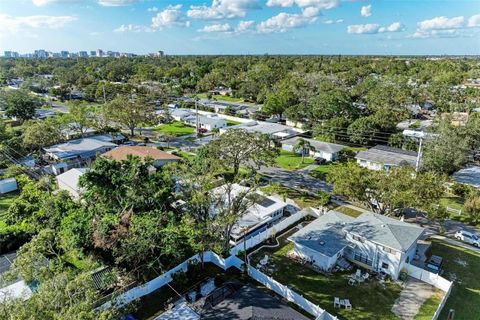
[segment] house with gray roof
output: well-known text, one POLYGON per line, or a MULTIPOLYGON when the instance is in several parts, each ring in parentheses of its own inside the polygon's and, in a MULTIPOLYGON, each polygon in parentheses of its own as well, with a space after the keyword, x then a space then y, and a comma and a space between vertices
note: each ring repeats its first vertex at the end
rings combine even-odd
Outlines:
POLYGON ((255 132, 259 134, 263 134, 268 135, 271 139, 276 140, 281 140, 290 138, 298 135, 304 133, 304 131, 296 128, 292 128, 288 126, 277 123, 266 122, 258 121, 252 121, 244 123, 224 128, 220 130, 220 134, 222 134, 228 130, 237 129, 242 129, 251 132, 255 132))
POLYGON ((417 242, 424 232, 423 228, 392 218, 370 212, 366 212, 355 218, 346 215, 335 211, 330 211, 290 236, 288 240, 294 243, 294 253, 299 256, 326 271, 330 271, 335 265, 339 258, 344 257, 353 263, 363 268, 389 275, 396 280, 405 264, 413 260, 417 250, 417 242))
MULTIPOLYGON (((347 146, 310 139, 298 137, 294 137, 281 141, 282 149, 291 152, 295 151, 295 147, 301 138, 310 144, 311 150, 308 150, 308 155, 309 155, 315 158, 321 158, 327 161, 336 161, 339 157, 340 151, 347 147, 347 146)), ((301 153, 302 149, 295 152, 301 153)))
POLYGON ((378 145, 374 147, 367 150, 363 150, 359 152, 356 156, 357 163, 361 166, 367 168, 371 170, 384 170, 388 171, 393 167, 404 166, 408 166, 415 167, 417 159, 417 152, 394 148, 382 145, 378 145))
POLYGON ((469 166, 471 167, 464 168, 456 172, 452 175, 453 180, 458 183, 464 184, 472 186, 476 188, 480 188, 480 166, 469 166))

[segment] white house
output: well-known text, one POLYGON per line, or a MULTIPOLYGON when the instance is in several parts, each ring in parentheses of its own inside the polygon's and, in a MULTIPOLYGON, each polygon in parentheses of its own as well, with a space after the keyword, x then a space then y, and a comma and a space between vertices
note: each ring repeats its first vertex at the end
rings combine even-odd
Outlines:
POLYGON ((196 115, 195 114, 194 112, 188 109, 180 109, 182 108, 178 109, 170 110, 170 113, 171 117, 177 121, 181 121, 183 122, 185 118, 192 116, 196 115))
POLYGON ((59 189, 68 191, 74 199, 78 199, 80 197, 82 190, 79 186, 79 180, 82 175, 87 172, 87 168, 75 168, 61 174, 56 177, 57 183, 59 189))
POLYGON ((417 159, 417 152, 394 148, 382 145, 378 145, 374 147, 367 150, 363 150, 357 153, 355 157, 359 165, 363 167, 367 168, 371 170, 384 170, 389 171, 392 167, 403 166, 408 166, 415 167, 417 159))
MULTIPOLYGON (((282 149, 291 152, 295 152, 295 147, 301 138, 306 141, 311 145, 311 150, 308 150, 308 154, 316 158, 321 158, 327 161, 334 161, 338 159, 341 150, 348 147, 347 146, 331 143, 310 139, 298 137, 295 137, 281 141, 282 149)), ((296 152, 301 154, 302 150, 296 150, 296 152)))
MULTIPOLYGON (((214 116, 210 116, 200 115, 198 117, 198 122, 199 128, 204 129, 208 131, 211 131, 215 129, 219 129, 227 127, 227 122, 222 118, 214 116)), ((185 124, 193 126, 196 126, 197 121, 197 117, 194 115, 184 118, 184 120, 185 124)))
POLYGON ((289 239, 294 245, 294 252, 324 270, 331 270, 335 265, 338 258, 344 257, 353 263, 366 269, 387 274, 396 280, 405 264, 413 260, 417 250, 417 242, 423 234, 424 229, 414 225, 381 215, 370 212, 366 212, 355 218, 334 211, 330 211, 294 234, 289 239))
POLYGON ((17 182, 15 178, 10 178, 6 179, 0 180, 0 194, 3 194, 15 191, 18 189, 17 182))
MULTIPOLYGON (((231 233, 231 240, 235 244, 245 237, 249 238, 263 231, 277 222, 283 217, 285 209, 289 205, 277 197, 267 195, 257 189, 255 192, 247 196, 245 200, 249 206, 242 216, 237 221, 233 227, 231 233)), ((248 192, 248 188, 235 183, 229 191, 225 185, 213 189, 212 191, 216 199, 216 203, 226 203, 228 198, 228 193, 232 199, 248 192)), ((212 206, 212 214, 218 214, 218 209, 212 206)))
POLYGON ((224 128, 220 130, 220 134, 222 134, 228 130, 235 129, 242 129, 251 132, 255 132, 260 134, 264 134, 268 135, 272 139, 277 140, 281 140, 290 138, 298 135, 304 133, 304 131, 296 128, 291 127, 276 123, 253 121, 244 123, 224 128))

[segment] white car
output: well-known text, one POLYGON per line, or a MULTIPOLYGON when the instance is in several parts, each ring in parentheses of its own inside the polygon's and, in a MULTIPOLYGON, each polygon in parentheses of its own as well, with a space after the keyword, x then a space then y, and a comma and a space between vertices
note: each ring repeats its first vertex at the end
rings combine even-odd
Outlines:
POLYGON ((480 247, 480 238, 475 234, 464 230, 460 230, 455 233, 455 238, 459 240, 463 241, 469 244, 473 245, 477 247, 480 247))

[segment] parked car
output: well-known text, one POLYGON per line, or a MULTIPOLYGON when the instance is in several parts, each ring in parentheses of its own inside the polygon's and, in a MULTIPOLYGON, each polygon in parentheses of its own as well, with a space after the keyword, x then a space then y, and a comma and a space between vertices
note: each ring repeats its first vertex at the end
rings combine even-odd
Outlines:
POLYGON ((432 272, 438 274, 440 271, 442 266, 443 260, 443 258, 439 256, 433 255, 432 255, 428 261, 426 266, 426 270, 427 269, 432 272))
POLYGON ((134 146, 138 144, 134 141, 127 141, 122 144, 124 146, 134 146))
POLYGON ((320 165, 326 163, 326 159, 318 157, 314 159, 315 164, 320 165))
POLYGON ((459 240, 463 241, 469 244, 473 245, 477 247, 480 247, 480 238, 475 234, 471 232, 464 230, 460 230, 455 233, 455 238, 459 240))

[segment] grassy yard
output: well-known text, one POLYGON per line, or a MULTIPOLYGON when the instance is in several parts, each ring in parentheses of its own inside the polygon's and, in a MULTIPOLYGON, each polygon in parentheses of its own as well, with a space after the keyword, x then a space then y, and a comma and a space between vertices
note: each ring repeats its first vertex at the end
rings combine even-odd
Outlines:
POLYGON ((463 210, 464 200, 464 199, 458 196, 452 194, 446 193, 445 194, 440 200, 440 205, 447 207, 449 207, 456 210, 463 210))
POLYGON ((242 123, 240 122, 226 119, 227 126, 234 126, 242 123))
POLYGON ((338 273, 331 276, 327 276, 320 274, 293 261, 286 257, 287 252, 293 248, 292 244, 285 241, 290 234, 288 232, 282 240, 283 245, 278 248, 274 248, 262 249, 252 257, 251 262, 254 267, 265 254, 269 255, 269 260, 268 265, 273 266, 274 270, 269 275, 276 280, 292 289, 306 298, 340 319, 351 319, 355 320, 360 319, 397 319, 391 310, 395 300, 399 297, 401 290, 400 286, 389 282, 382 286, 377 280, 370 280, 360 285, 352 286, 348 285, 348 277, 351 272, 347 274, 342 274, 338 273), (344 298, 348 298, 353 306, 353 310, 349 311, 333 307, 334 297, 344 298))
POLYGON ((304 168, 309 165, 311 165, 314 163, 313 159, 306 156, 303 163, 302 164, 302 159, 301 155, 298 154, 293 152, 289 152, 284 150, 280 150, 280 154, 275 160, 276 164, 280 167, 284 169, 291 170, 295 170, 304 168))
POLYGON ((322 206, 321 200, 319 196, 314 195, 298 190, 289 188, 276 184, 272 184, 262 188, 260 190, 270 195, 272 194, 276 194, 282 197, 289 198, 296 202, 296 203, 300 208, 317 207, 322 206))
POLYGON ((309 172, 310 175, 315 178, 325 181, 330 171, 334 168, 335 164, 331 163, 329 163, 327 164, 319 165, 319 166, 309 172))
POLYGON ((2 216, 6 213, 10 206, 13 202, 19 195, 19 192, 11 192, 9 193, 0 195, 0 221, 1 221, 2 216))
POLYGON ((439 319, 447 319, 448 312, 451 308, 455 310, 455 319, 478 319, 480 314, 480 279, 479 275, 480 265, 480 254, 437 240, 433 240, 431 253, 443 257, 444 264, 442 268, 446 271, 442 276, 450 280, 455 280, 451 293, 443 309, 439 319))
POLYGON ((176 121, 168 124, 163 124, 156 127, 155 130, 156 131, 162 134, 177 137, 185 135, 193 134, 194 132, 194 128, 186 125, 184 123, 176 121))
POLYGON ((439 291, 436 291, 430 298, 426 300, 420 308, 416 316, 415 315, 415 320, 431 320, 433 315, 434 315, 443 297, 443 292, 439 291))
POLYGON ((355 218, 362 214, 362 211, 356 210, 352 208, 344 206, 341 206, 334 209, 336 211, 344 214, 355 218))

